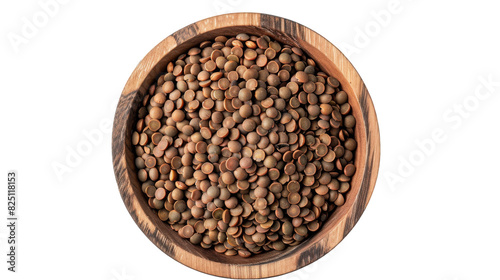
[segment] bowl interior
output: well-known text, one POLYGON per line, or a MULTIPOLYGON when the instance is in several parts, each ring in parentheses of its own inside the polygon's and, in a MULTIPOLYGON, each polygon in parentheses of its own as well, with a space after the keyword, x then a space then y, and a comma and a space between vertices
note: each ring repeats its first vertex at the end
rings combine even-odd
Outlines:
MULTIPOLYGON (((299 250, 313 245, 325 237, 325 233, 334 230, 341 219, 352 208, 359 193, 365 170, 367 137, 365 121, 362 114, 359 101, 348 79, 326 55, 307 42, 307 38, 295 38, 275 29, 253 26, 236 26, 229 28, 219 28, 195 36, 178 45, 161 59, 146 76, 139 90, 134 93, 130 116, 126 116, 125 146, 126 156, 126 168, 134 194, 138 197, 139 206, 153 223, 157 226, 157 230, 161 231, 180 247, 194 255, 216 262, 229 264, 250 265, 268 263, 278 258, 282 258, 299 250), (358 146, 355 155, 355 164, 358 169, 351 182, 351 189, 347 194, 345 204, 337 208, 318 232, 297 246, 287 248, 285 251, 272 251, 253 256, 249 258, 232 257, 217 253, 210 249, 204 249, 182 238, 165 223, 159 219, 154 210, 150 208, 141 190, 141 184, 137 177, 137 171, 134 163, 135 153, 131 143, 131 134, 137 120, 137 112, 140 107, 143 96, 148 92, 148 88, 165 69, 168 62, 173 61, 181 54, 186 52, 192 47, 204 41, 212 39, 219 35, 232 36, 242 33, 257 35, 267 35, 283 43, 299 47, 315 60, 324 72, 337 78, 340 82, 343 90, 348 94, 354 117, 356 118, 355 136, 358 146)), ((171 248, 170 244, 163 244, 163 250, 171 248)), ((170 243, 166 239, 159 242, 170 243)), ((304 265, 310 263, 304 259, 304 265)))

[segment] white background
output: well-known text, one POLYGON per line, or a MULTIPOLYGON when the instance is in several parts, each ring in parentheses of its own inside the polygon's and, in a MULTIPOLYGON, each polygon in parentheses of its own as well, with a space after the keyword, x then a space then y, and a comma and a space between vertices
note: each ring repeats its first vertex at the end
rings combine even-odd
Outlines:
MULTIPOLYGON (((247 11, 274 14, 299 22, 323 35, 342 50, 358 70, 370 92, 377 110, 381 132, 382 156, 378 182, 369 206, 351 233, 331 252, 312 265, 277 279, 420 279, 433 280, 500 279, 500 192, 499 175, 500 66, 499 5, 493 1, 392 1, 244 1, 240 0, 178 1, 61 1, 44 23, 45 11, 40 4, 50 0, 2 1, 0 5, 1 143, 0 179, 6 187, 6 170, 15 169, 19 172, 19 227, 18 274, 7 272, 5 261, 0 266, 0 279, 95 279, 118 280, 141 279, 217 279, 181 265, 157 249, 138 228, 127 212, 118 192, 112 168, 110 123, 123 86, 138 62, 159 42, 173 32, 195 21, 221 13, 247 11), (87 152, 78 159, 67 160, 77 149, 87 145, 87 152), (36 30, 23 34, 28 22, 35 23, 36 30), (102 136, 88 146, 88 133, 102 136), (494 86, 486 89, 480 79, 493 81, 494 86), (59 165, 68 166, 61 175, 53 167, 59 165), (431 140, 432 135, 440 132, 441 139, 431 140), (427 143, 422 149, 418 141, 427 143)), ((0 259, 5 260, 7 231, 3 217, 0 228, 0 259)), ((2 217, 6 216, 6 189, 0 195, 2 217)))

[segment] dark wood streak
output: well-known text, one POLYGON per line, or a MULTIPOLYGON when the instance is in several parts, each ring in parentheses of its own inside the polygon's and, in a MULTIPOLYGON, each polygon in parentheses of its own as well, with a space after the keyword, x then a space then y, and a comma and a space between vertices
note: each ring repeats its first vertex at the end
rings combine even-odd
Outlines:
POLYGON ((125 146, 127 142, 126 135, 126 126, 123 125, 124 120, 128 119, 130 115, 130 111, 132 107, 136 103, 135 99, 137 95, 137 90, 126 95, 122 95, 116 109, 113 127, 112 137, 113 137, 112 145, 112 149, 113 165, 120 167, 115 169, 115 175, 116 179, 119 183, 119 186, 122 186, 122 182, 126 182, 125 174, 126 170, 125 162, 121 161, 124 157, 125 151, 125 146))
MULTIPOLYGON (((160 242, 154 244, 164 252, 172 257, 175 257, 175 252, 174 247, 171 242, 165 242, 159 243, 160 242)), ((157 227, 156 227, 154 232, 152 234, 151 232, 151 237, 156 237, 156 239, 149 238, 152 240, 158 240, 161 238, 166 239, 164 235, 159 231, 157 227)), ((169 241, 171 240, 166 240, 169 241)))
POLYGON ((177 43, 179 45, 188 40, 198 35, 198 28, 196 24, 190 24, 184 28, 172 34, 172 35, 177 43))
MULTIPOLYGON (((371 145, 369 140, 371 137, 369 126, 365 126, 366 138, 367 140, 368 138, 366 150, 367 155, 365 164, 365 168, 363 176, 363 180, 360 187, 360 190, 356 199, 353 210, 350 216, 347 217, 343 233, 344 237, 349 233, 360 218, 364 211, 368 198, 369 191, 371 183, 369 179, 371 176, 365 174, 371 174, 375 159, 373 147, 371 145)), ((367 104, 368 100, 368 92, 364 84, 359 99, 363 118, 367 123, 369 120, 369 114, 370 106, 367 104)))
POLYGON ((316 243, 316 244, 312 246, 305 251, 301 253, 300 254, 297 260, 297 268, 300 268, 309 264, 317 260, 324 255, 325 255, 325 247, 320 243, 316 243))
MULTIPOLYGON (((131 145, 131 129, 125 129, 132 127, 132 123, 134 119, 134 114, 137 110, 140 104, 139 99, 142 97, 138 90, 136 90, 126 95, 123 95, 119 102, 116 109, 112 135, 113 139, 112 155, 114 165, 120 168, 115 168, 115 176, 120 187, 124 187, 128 181, 133 179, 128 175, 136 173, 131 173, 129 169, 134 168, 134 164, 129 164, 134 161, 131 145)), ((133 177, 137 180, 136 176, 133 177)))
POLYGON ((261 14, 260 21, 261 23, 261 27, 272 33, 279 41, 283 41, 289 43, 293 43, 298 46, 296 38, 303 38, 304 30, 303 26, 293 21, 286 19, 282 18, 278 18, 270 15, 265 14, 261 14))

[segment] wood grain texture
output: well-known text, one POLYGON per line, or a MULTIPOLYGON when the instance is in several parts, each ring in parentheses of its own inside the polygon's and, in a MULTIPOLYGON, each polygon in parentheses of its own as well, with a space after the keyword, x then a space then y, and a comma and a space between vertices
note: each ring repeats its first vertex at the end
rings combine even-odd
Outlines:
POLYGON ((361 216, 369 201, 375 185, 379 168, 380 150, 379 130, 376 114, 368 91, 356 70, 343 54, 332 44, 320 35, 304 26, 286 19, 269 15, 252 13, 237 13, 212 17, 187 26, 166 38, 147 54, 131 75, 124 88, 116 111, 113 129, 112 149, 115 174, 121 196, 130 214, 139 227, 152 242, 165 253, 179 262, 197 270, 214 275, 233 278, 264 278, 287 273, 307 265, 323 256, 335 247, 352 229, 361 216), (141 191, 141 185, 137 178, 131 141, 132 126, 135 122, 140 101, 153 81, 169 62, 195 45, 219 35, 235 35, 242 32, 250 34, 268 35, 279 41, 301 48, 312 58, 320 64, 323 71, 337 78, 348 95, 357 124, 355 130, 358 147, 355 156, 356 173, 352 180, 352 187, 347 196, 345 204, 334 211, 321 230, 298 246, 279 252, 269 252, 247 258, 230 257, 196 246, 181 238, 166 224, 162 222, 148 205, 141 191))

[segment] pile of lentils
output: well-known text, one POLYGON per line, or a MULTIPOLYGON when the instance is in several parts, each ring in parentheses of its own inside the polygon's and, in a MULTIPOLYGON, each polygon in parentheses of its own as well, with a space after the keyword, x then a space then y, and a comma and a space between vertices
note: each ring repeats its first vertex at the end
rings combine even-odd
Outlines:
POLYGON ((270 37, 239 34, 234 37, 217 36, 214 40, 203 42, 168 64, 166 70, 149 89, 142 102, 132 140, 137 156, 135 160, 139 179, 150 206, 157 210, 157 215, 182 237, 204 248, 214 248, 215 252, 245 257, 271 250, 280 250, 299 244, 318 230, 337 206, 343 205, 355 170, 354 155, 357 144, 353 134, 356 121, 351 112, 347 94, 342 90, 338 80, 321 71, 315 61, 308 57, 301 49, 274 41, 270 37))

